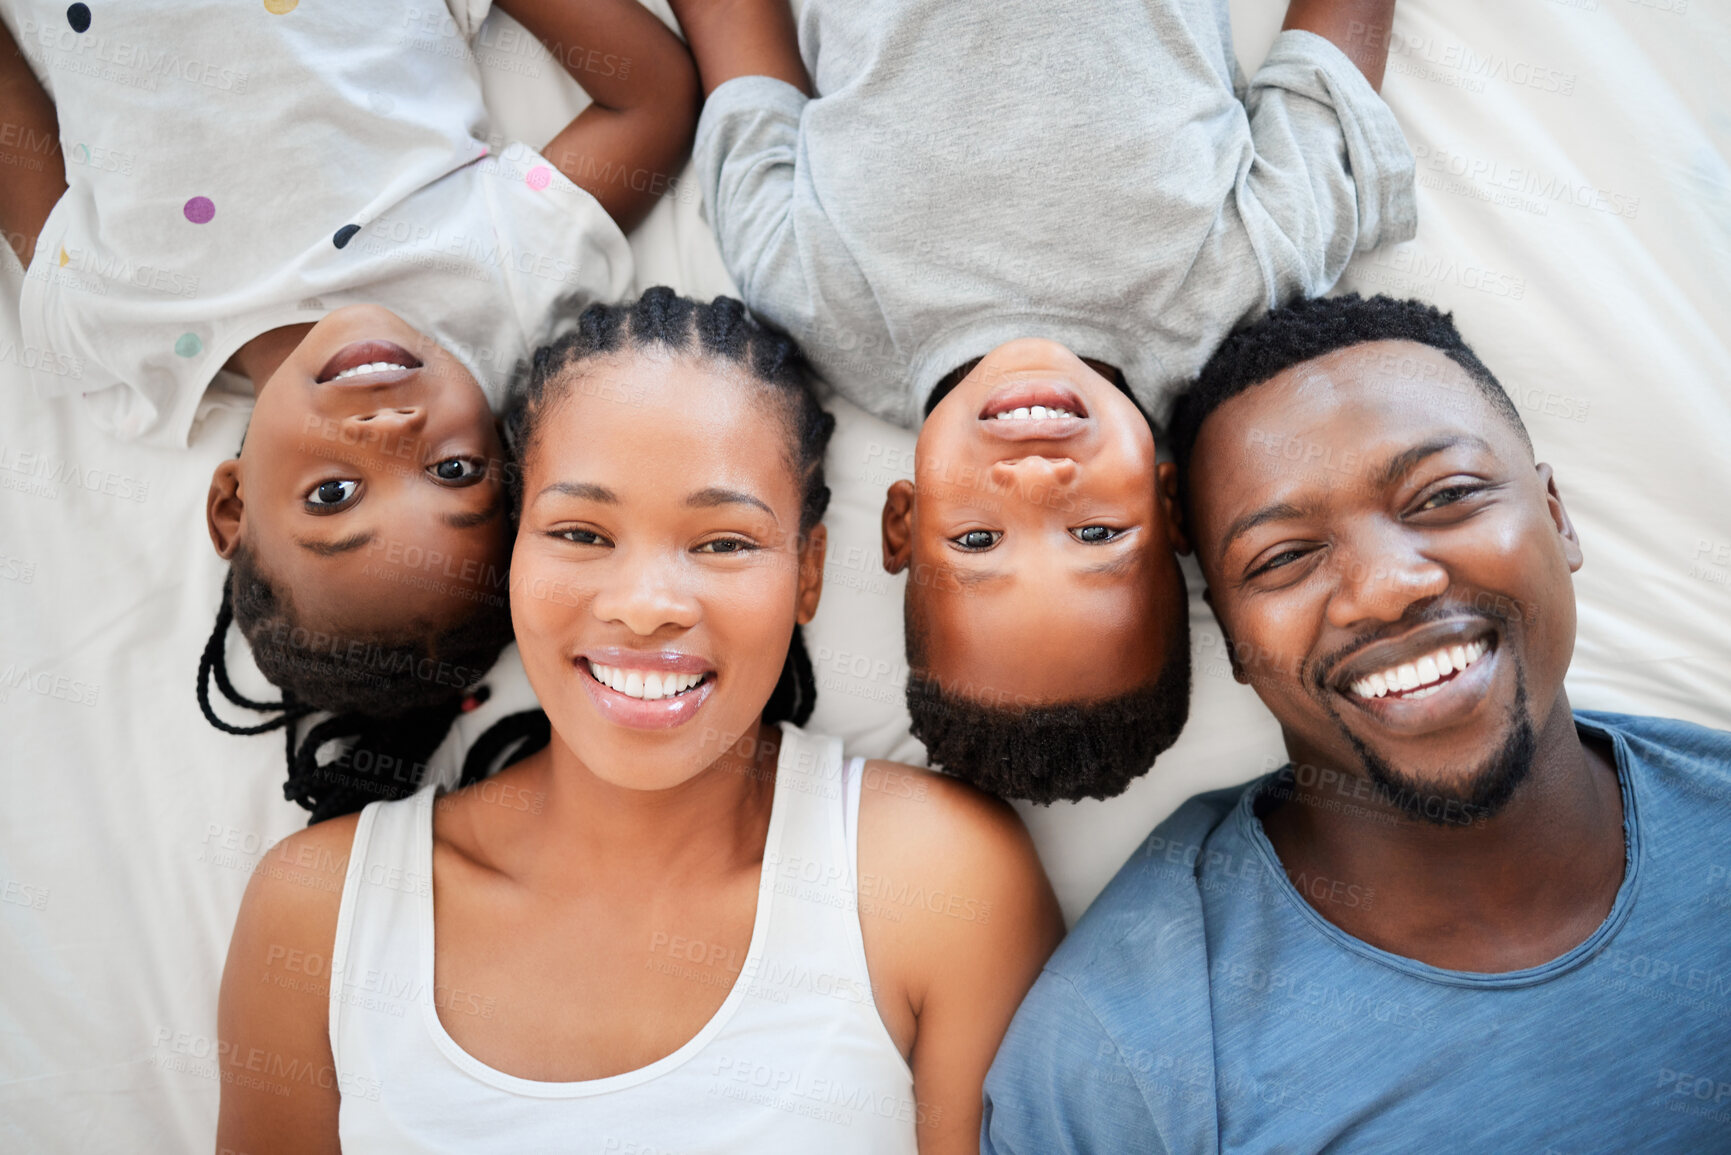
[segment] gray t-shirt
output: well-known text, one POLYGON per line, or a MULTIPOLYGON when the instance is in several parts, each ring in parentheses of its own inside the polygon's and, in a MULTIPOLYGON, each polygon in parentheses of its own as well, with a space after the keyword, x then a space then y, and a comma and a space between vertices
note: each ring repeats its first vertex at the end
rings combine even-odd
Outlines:
POLYGON ((1371 880, 1288 876, 1257 818, 1257 798, 1297 789, 1318 793, 1342 810, 1359 805, 1359 792, 1286 770, 1243 787, 1193 798, 1150 836, 1059 948, 1019 1010, 986 1081, 985 1155, 1230 1151, 1621 1153, 1731 1151, 1731 734, 1672 720, 1577 712, 1578 729, 1612 743, 1622 788, 1626 866, 1611 912, 1586 940, 1543 965, 1497 975, 1446 970, 1376 948, 1338 929, 1315 908, 1386 903, 1371 880))
POLYGON ((748 306, 798 339, 817 370, 843 395, 885 419, 915 428, 932 387, 949 371, 1015 337, 1041 336, 1123 369, 1137 400, 1163 421, 1171 396, 1236 324, 1280 302, 1327 292, 1354 253, 1414 235, 1413 157, 1393 115, 1353 64, 1333 44, 1308 32, 1284 31, 1248 86, 1234 61, 1224 0, 1099 0, 1079 7, 1042 0, 1007 0, 988 6, 929 0, 808 0, 800 16, 800 43, 818 98, 762 76, 723 83, 709 98, 698 128, 694 162, 723 257, 748 306))

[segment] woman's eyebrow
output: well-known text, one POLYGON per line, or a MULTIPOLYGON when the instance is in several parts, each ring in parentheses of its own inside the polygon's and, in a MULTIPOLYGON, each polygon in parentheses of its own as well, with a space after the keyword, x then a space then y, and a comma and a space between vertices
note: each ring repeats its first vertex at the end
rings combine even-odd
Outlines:
POLYGON ((696 491, 687 497, 686 506, 694 508, 707 508, 730 504, 743 504, 757 508, 776 520, 774 512, 765 502, 750 494, 741 491, 712 486, 696 491))
POLYGON ((548 495, 560 495, 614 505, 620 503, 617 494, 603 486, 591 483, 567 482, 555 482, 543 488, 535 497, 535 502, 548 495))

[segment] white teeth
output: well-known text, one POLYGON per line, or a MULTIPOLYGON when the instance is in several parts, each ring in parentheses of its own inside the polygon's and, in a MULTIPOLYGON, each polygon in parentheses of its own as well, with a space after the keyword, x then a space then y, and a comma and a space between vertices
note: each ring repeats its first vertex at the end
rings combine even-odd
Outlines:
POLYGON ((1035 405, 1000 411, 994 415, 994 420, 1036 420, 1074 417, 1073 413, 1067 409, 1035 405))
POLYGON ((1366 698, 1380 698, 1396 692, 1408 700, 1427 696, 1442 687, 1433 684, 1451 675, 1465 670, 1486 653, 1489 647, 1485 641, 1476 641, 1468 644, 1444 647, 1411 663, 1405 663, 1355 681, 1349 688, 1355 695, 1366 698))
POLYGON ((596 680, 617 692, 642 700, 657 700, 672 697, 690 690, 703 681, 704 675, 671 673, 661 674, 625 670, 591 662, 589 668, 596 680))
POLYGON ((408 367, 389 362, 373 362, 348 369, 336 374, 331 380, 337 380, 360 375, 402 369, 408 367))

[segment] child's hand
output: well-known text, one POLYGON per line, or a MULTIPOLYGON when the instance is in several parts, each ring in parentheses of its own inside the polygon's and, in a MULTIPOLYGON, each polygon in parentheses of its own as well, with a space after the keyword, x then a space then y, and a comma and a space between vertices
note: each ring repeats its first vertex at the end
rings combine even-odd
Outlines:
POLYGON ((28 268, 44 221, 67 187, 55 109, 5 24, 0 22, 0 104, 7 132, 0 133, 0 160, 6 175, 0 181, 0 228, 22 265, 28 268))
POLYGON ((1331 41, 1360 69, 1375 90, 1379 91, 1384 75, 1395 0, 1290 0, 1283 28, 1310 31, 1331 41))
POLYGON ((498 5, 540 39, 594 102, 542 149, 543 155, 568 178, 595 197, 622 229, 629 230, 642 220, 673 181, 688 156, 700 102, 695 68, 689 52, 663 23, 635 0, 500 0, 498 5))
POLYGON ((787 0, 669 0, 695 56, 706 96, 726 81, 743 76, 764 76, 780 79, 809 94, 810 87, 797 42, 797 35, 787 0))

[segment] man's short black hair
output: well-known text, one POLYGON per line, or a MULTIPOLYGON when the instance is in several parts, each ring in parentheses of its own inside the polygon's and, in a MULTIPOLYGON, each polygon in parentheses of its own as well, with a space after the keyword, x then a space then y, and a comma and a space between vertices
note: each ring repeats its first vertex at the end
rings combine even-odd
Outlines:
POLYGON ((1032 705, 1003 705, 982 701, 948 690, 926 672, 926 630, 912 611, 907 615, 906 650, 910 671, 906 691, 912 734, 926 745, 929 763, 994 795, 1045 804, 1058 800, 1103 799, 1118 795, 1152 766, 1156 758, 1176 741, 1189 715, 1191 672, 1187 615, 1159 673, 1151 683, 1109 699, 1032 705))
POLYGON ((1423 301, 1376 295, 1365 299, 1356 294, 1297 301, 1274 310, 1227 337, 1175 405, 1170 426, 1170 447, 1178 469, 1181 503, 1188 515, 1190 462, 1202 424, 1221 404, 1295 366, 1355 345, 1386 340, 1412 341, 1435 348, 1462 368, 1491 407, 1510 423, 1530 449, 1531 441, 1519 413, 1499 382, 1463 339, 1450 315, 1423 301))

